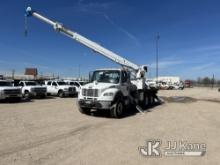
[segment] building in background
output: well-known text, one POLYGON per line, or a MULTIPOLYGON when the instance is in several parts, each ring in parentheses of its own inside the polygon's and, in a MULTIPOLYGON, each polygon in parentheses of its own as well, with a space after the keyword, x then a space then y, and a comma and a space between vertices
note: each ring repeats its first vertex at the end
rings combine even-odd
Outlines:
POLYGON ((38 73, 38 72, 37 68, 26 68, 25 71, 25 75, 32 76, 35 78, 37 77, 38 73))

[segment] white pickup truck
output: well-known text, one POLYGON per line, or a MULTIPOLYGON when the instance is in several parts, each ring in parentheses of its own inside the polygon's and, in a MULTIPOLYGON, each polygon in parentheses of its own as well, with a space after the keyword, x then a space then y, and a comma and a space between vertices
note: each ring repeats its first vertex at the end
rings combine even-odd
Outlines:
POLYGON ((75 87, 67 84, 66 82, 58 80, 59 81, 45 81, 45 85, 47 88, 47 93, 50 95, 55 95, 61 97, 69 96, 73 96, 77 95, 77 92, 75 87))
POLYGON ((47 88, 40 85, 37 82, 33 81, 20 81, 18 84, 18 86, 20 86, 22 90, 22 93, 25 98, 33 97, 37 97, 38 96, 43 98, 47 96, 47 88))
POLYGON ((67 84, 75 87, 76 89, 76 91, 78 94, 82 86, 86 84, 88 82, 86 81, 80 81, 68 80, 64 80, 67 84))
POLYGON ((9 99, 16 99, 20 100, 22 97, 21 89, 18 87, 14 87, 12 86, 12 82, 7 80, 0 80, 0 100, 9 99))

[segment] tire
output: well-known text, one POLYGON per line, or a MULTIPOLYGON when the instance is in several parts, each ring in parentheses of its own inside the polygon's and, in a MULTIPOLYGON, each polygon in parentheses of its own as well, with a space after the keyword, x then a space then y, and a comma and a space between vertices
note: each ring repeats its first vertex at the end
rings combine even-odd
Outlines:
POLYGON ((61 89, 58 93, 58 95, 61 99, 62 98, 64 97, 64 93, 61 89))
POLYGON ((89 108, 81 107, 79 105, 79 111, 83 114, 90 114, 90 109, 89 108))
POLYGON ((154 102, 154 98, 151 94, 149 97, 149 105, 153 105, 155 101, 154 102))
POLYGON ((115 104, 113 104, 112 108, 110 110, 111 116, 114 118, 118 118, 122 117, 122 116, 124 112, 124 107, 125 109, 124 104, 122 100, 118 100, 115 104))
POLYGON ((149 104, 149 98, 146 94, 144 102, 144 107, 145 107, 149 106, 150 102, 149 104))
POLYGON ((30 99, 30 95, 29 91, 25 91, 24 94, 24 98, 26 99, 30 99))

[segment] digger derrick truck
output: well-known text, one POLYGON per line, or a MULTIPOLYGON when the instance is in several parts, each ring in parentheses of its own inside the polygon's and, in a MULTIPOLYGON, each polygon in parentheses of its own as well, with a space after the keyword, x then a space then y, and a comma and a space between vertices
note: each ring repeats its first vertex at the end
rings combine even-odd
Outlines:
POLYGON ((131 62, 117 54, 92 41, 81 35, 64 27, 61 23, 55 22, 41 15, 35 11, 31 7, 27 7, 26 11, 25 18, 32 16, 52 26, 54 30, 70 38, 91 49, 95 52, 100 54, 118 64, 122 66, 121 68, 99 69, 95 70, 94 72, 90 72, 90 80, 87 84, 82 86, 79 92, 78 96, 78 100, 79 110, 81 113, 88 114, 90 113, 92 109, 99 110, 109 110, 112 117, 118 118, 122 116, 127 108, 133 107, 140 111, 147 106, 160 101, 157 97, 157 89, 149 87, 146 83, 145 78, 145 74, 147 71, 147 66, 144 65, 140 66, 131 62))

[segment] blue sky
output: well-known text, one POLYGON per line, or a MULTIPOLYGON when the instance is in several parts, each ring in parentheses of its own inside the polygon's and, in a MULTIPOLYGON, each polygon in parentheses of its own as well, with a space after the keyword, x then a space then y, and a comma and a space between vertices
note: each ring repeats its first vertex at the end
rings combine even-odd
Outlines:
POLYGON ((159 75, 164 76, 166 75, 179 76, 184 79, 189 78, 196 78, 200 76, 210 76, 214 75, 220 79, 220 12, 219 8, 220 4, 220 0, 135 0, 53 0, 21 0, 17 1, 11 0, 1 0, 0 11, 1 30, 0 31, 0 73, 5 73, 15 69, 17 73, 23 73, 25 67, 38 67, 40 74, 58 74, 61 76, 77 76, 79 64, 81 67, 81 74, 87 76, 88 72, 97 68, 108 67, 114 67, 118 65, 99 55, 70 39, 53 31, 51 27, 34 18, 28 18, 28 37, 24 37, 24 8, 29 5, 43 15, 57 21, 62 23, 67 27, 102 45, 135 63, 140 64, 147 64, 149 67, 148 77, 155 77, 155 37, 158 32, 160 34, 159 47, 159 75))

